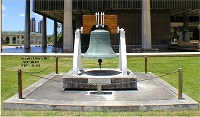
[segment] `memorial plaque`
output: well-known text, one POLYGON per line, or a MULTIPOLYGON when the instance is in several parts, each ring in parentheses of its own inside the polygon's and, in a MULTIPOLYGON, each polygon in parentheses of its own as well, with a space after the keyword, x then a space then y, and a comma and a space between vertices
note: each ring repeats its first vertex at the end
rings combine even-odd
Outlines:
POLYGON ((104 85, 111 84, 111 79, 107 78, 92 78, 88 79, 88 84, 95 85, 104 85))

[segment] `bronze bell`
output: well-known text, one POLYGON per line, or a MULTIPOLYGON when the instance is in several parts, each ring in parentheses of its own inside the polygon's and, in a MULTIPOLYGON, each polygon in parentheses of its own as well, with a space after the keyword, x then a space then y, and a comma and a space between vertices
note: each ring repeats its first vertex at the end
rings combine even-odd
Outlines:
POLYGON ((86 58, 92 58, 99 59, 112 58, 116 57, 116 55, 113 50, 111 46, 110 33, 110 32, 104 29, 97 29, 93 31, 92 31, 90 36, 90 40, 89 47, 87 51, 84 56, 86 58))

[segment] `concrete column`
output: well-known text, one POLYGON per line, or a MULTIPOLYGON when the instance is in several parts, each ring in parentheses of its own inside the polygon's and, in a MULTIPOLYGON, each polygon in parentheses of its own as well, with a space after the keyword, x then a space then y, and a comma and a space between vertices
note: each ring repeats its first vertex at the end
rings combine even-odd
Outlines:
POLYGON ((200 39, 200 15, 199 18, 199 22, 198 26, 199 32, 199 41, 200 39))
POLYGON ((58 47, 57 44, 57 29, 58 25, 55 19, 54 24, 54 47, 57 48, 58 47))
POLYGON ((38 36, 37 41, 37 45, 39 45, 40 41, 38 36))
POLYGON ((24 40, 25 38, 24 43, 24 48, 26 49, 30 49, 30 0, 26 0, 26 4, 25 17, 25 37, 24 40))
MULTIPOLYGON (((6 38, 4 37, 0 34, 1 39, 0 44, 1 42, 0 46, 1 45, 0 53, 1 53, 2 45, 6 38)), ((0 30, 1 32, 1 28, 0 30)))
POLYGON ((15 37, 11 36, 9 38, 9 44, 13 44, 13 38, 15 37))
POLYGON ((37 44, 37 37, 33 40, 35 40, 34 43, 36 46, 37 44))
POLYGON ((19 44, 19 39, 17 35, 16 38, 16 44, 19 44))
POLYGON ((42 42, 42 34, 40 37, 39 43, 41 46, 42 42))
MULTIPOLYGON (((0 17, 1 21, 0 22, 0 26, 2 26, 2 0, 0 0, 0 17)), ((1 49, 0 50, 0 54, 2 51, 2 46, 3 42, 2 38, 1 38, 2 37, 2 33, 0 33, 0 37, 1 39, 0 43, 1 49)), ((2 28, 0 28, 0 32, 2 32, 2 28)))
POLYGON ((150 49, 152 48, 151 39, 151 9, 150 0, 142 0, 142 48, 146 49, 150 49))
POLYGON ((38 38, 37 36, 35 39, 35 45, 37 45, 38 41, 37 37, 38 38))
POLYGON ((63 46, 63 51, 66 52, 72 52, 73 50, 73 33, 72 18, 72 0, 64 0, 64 31, 63 46))
POLYGON ((32 42, 32 45, 35 45, 35 40, 32 36, 31 44, 32 42))
MULTIPOLYGON (((0 34, 1 39, 1 43, 6 40, 6 37, 5 37, 0 34)), ((1 30, 1 29, 0 28, 0 30, 1 30)))
POLYGON ((22 44, 22 36, 19 36, 19 44, 22 44))
MULTIPOLYGON (((200 28, 199 30, 199 35, 198 36, 200 42, 200 28)), ((199 25, 200 25, 200 24, 199 23, 199 25)))
POLYGON ((188 27, 189 23, 189 17, 188 16, 184 16, 184 41, 190 41, 189 32, 189 25, 188 27))
POLYGON ((46 48, 47 46, 47 36, 46 23, 46 16, 43 16, 43 20, 42 29, 42 48, 46 48))
POLYGON ((64 39, 64 22, 62 25, 62 41, 60 43, 62 44, 58 45, 63 48, 64 43, 63 45, 64 39))

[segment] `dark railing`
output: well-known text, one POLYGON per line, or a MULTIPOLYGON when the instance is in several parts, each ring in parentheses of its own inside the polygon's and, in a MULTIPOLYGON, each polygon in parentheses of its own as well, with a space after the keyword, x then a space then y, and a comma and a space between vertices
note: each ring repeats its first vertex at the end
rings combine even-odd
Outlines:
MULTIPOLYGON (((186 53, 188 52, 184 52, 182 53, 131 53, 127 54, 128 56, 139 57, 144 57, 145 59, 144 63, 145 67, 145 74, 149 73, 148 72, 147 65, 148 67, 148 58, 151 57, 200 57, 200 53, 198 52, 186 53)), ((182 68, 178 68, 178 70, 166 73, 162 75, 154 77, 156 78, 160 78, 171 74, 178 73, 178 84, 177 82, 178 87, 177 96, 178 94, 178 99, 182 99, 183 93, 183 72, 182 68)), ((59 57, 72 57, 73 55, 73 53, 65 54, 39 54, 36 53, 32 54, 23 54, 19 56, 41 56, 52 57, 56 57, 55 66, 55 72, 58 76, 59 64, 58 66, 59 57)), ((20 68, 18 71, 18 94, 19 99, 25 99, 23 98, 22 81, 22 71, 20 68)), ((16 56, 19 54, 13 53, 11 54, 2 54, 0 55, 9 56, 16 56)), ((144 81, 142 80, 138 80, 138 82, 144 81)), ((147 80, 152 80, 150 79, 144 79, 147 80)), ((37 76, 38 77, 42 78, 43 77, 37 76)), ((40 72, 42 72, 41 70, 40 72)), ((24 73, 26 73, 25 71, 24 73)), ((34 76, 36 76, 35 74, 34 76)))
MULTIPOLYGON (((96 10, 113 9, 139 9, 142 7, 141 2, 143 0, 73 0, 73 9, 82 10, 96 10)), ((200 0, 151 0, 151 7, 154 9, 200 9, 200 0)), ((47 10, 63 10, 64 8, 64 0, 33 0, 33 9, 34 11, 47 10)))

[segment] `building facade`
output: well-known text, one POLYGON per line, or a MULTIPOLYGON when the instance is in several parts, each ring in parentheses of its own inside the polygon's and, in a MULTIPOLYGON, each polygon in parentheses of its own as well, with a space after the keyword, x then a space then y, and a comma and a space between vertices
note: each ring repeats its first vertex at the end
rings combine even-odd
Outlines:
MULTIPOLYGON (((118 18, 118 25, 126 30, 126 40, 128 49, 139 48, 168 48, 170 40, 170 33, 172 32, 172 28, 177 28, 181 30, 183 39, 185 41, 192 39, 199 40, 199 31, 197 27, 200 21, 200 0, 33 0, 33 11, 47 18, 47 17, 52 19, 56 22, 59 22, 63 24, 63 49, 67 51, 73 51, 73 33, 76 28, 80 28, 83 24, 82 25, 82 20, 83 15, 88 15, 95 14, 95 12, 104 12, 107 14, 116 15, 118 18), (145 30, 150 33, 145 38, 145 30), (147 47, 143 44, 148 42, 147 47), (183 24, 178 26, 177 24, 183 24), (149 16, 146 18, 144 17, 149 16)), ((82 40, 83 47, 87 47, 89 43, 89 36, 83 34, 84 41, 82 40)), ((112 45, 118 45, 118 40, 116 39, 117 35, 112 35, 112 45)), ((45 31, 45 22, 42 23, 44 27, 43 31, 45 31)), ((28 0, 25 2, 28 4, 31 2, 28 0)), ((26 18, 30 15, 26 14, 26 18)), ((42 34, 45 35, 45 33, 42 34)))
POLYGON ((31 25, 30 29, 31 27, 31 32, 36 32, 36 22, 35 18, 31 18, 31 25))
POLYGON ((43 21, 39 21, 38 24, 38 33, 42 33, 42 27, 43 21))
MULTIPOLYGON (((2 39, 3 43, 6 43, 10 45, 20 45, 24 44, 24 39, 25 41, 24 36, 24 32, 2 32, 2 39)), ((42 39, 42 35, 39 33, 31 32, 30 35, 31 33, 30 37, 31 35, 31 44, 35 45, 39 45, 43 42, 41 41, 42 39)))

